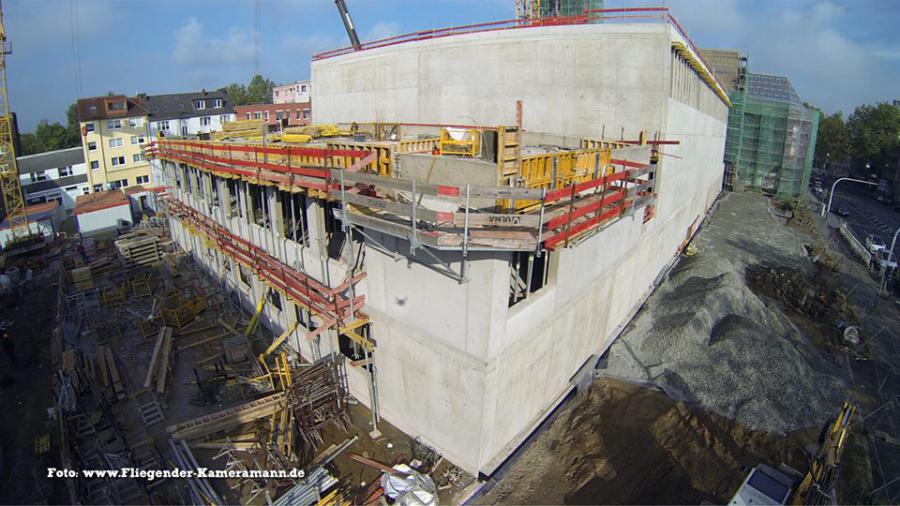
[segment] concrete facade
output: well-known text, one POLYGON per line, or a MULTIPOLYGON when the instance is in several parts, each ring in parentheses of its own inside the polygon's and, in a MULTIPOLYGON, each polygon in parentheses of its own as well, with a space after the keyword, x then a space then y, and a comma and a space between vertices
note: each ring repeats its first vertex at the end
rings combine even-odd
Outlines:
MULTIPOLYGON (((525 301, 508 308, 510 253, 484 253, 470 260, 470 282, 461 285, 414 263, 399 262, 375 249, 367 250, 367 312, 373 315, 380 413, 393 424, 435 446, 451 461, 470 471, 492 472, 572 387, 570 379, 592 354, 602 353, 692 232, 721 190, 727 107, 672 48, 673 42, 685 42, 670 25, 624 25, 606 24, 536 28, 480 33, 375 49, 313 62, 311 79, 316 89, 316 120, 323 123, 361 121, 461 124, 515 124, 516 100, 522 100, 524 129, 588 138, 636 139, 641 129, 661 139, 681 141, 678 146, 663 146, 655 187, 659 197, 655 219, 645 224, 639 219, 624 219, 573 248, 550 253, 550 283, 525 301)), ((395 240, 397 253, 406 250, 403 241, 395 240)))
MULTIPOLYGON (((397 427, 435 447, 446 458, 469 472, 491 474, 573 387, 572 377, 590 358, 603 353, 693 232, 721 189, 727 107, 672 47, 685 41, 666 24, 563 26, 481 33, 392 46, 314 62, 312 80, 317 89, 317 121, 322 123, 379 122, 442 123, 515 124, 516 100, 524 101, 524 140, 578 148, 581 138, 636 139, 640 133, 680 143, 662 145, 654 183, 657 200, 654 218, 646 222, 640 214, 628 215, 568 247, 545 252, 546 284, 515 303, 510 283, 516 253, 508 251, 470 251, 466 281, 461 283, 432 269, 437 262, 419 255, 412 260, 407 240, 367 229, 364 241, 366 278, 355 287, 365 297, 374 349, 375 388, 369 369, 347 365, 350 393, 397 427)), ((285 236, 285 208, 291 195, 273 187, 226 180, 186 165, 162 162, 170 196, 286 263, 334 287, 342 282, 347 272, 348 247, 335 248, 333 204, 310 197, 298 209, 309 235, 300 240, 285 236)), ((497 177, 496 164, 414 154, 398 156, 397 174, 425 182, 488 184, 497 177)), ((172 219, 173 239, 252 308, 267 287, 172 219)), ((313 341, 302 337, 311 326, 304 324, 286 341, 308 361, 341 347, 340 337, 332 331, 313 341)), ((268 305, 262 320, 276 335, 297 319, 309 321, 310 316, 287 304, 268 305)), ((458 267, 463 259, 460 251, 431 251, 441 261, 458 267)), ((635 147, 632 162, 649 163, 649 149, 635 147)))

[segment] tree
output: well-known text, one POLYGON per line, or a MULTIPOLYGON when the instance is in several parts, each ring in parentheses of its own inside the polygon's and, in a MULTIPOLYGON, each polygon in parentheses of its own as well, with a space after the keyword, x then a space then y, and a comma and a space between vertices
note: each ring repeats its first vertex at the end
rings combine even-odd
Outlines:
POLYGON ((66 128, 68 137, 67 142, 72 147, 80 145, 81 141, 81 135, 79 121, 77 111, 77 103, 72 103, 67 110, 67 124, 66 128))
POLYGON ((20 140, 22 153, 17 153, 18 156, 22 156, 39 153, 41 150, 34 133, 25 133, 20 135, 20 140))
POLYGON ((829 116, 824 114, 819 123, 817 141, 814 156, 817 166, 822 166, 827 163, 838 163, 843 161, 850 157, 852 149, 850 134, 841 112, 840 111, 829 116))
POLYGON ((250 103, 247 97, 247 91, 245 86, 237 83, 233 83, 228 85, 225 89, 228 96, 232 101, 233 105, 242 105, 250 103))
POLYGON ((272 91, 274 86, 274 82, 259 75, 254 75, 247 86, 237 83, 233 83, 226 86, 225 90, 235 105, 256 104, 265 104, 272 103, 272 91))
MULTIPOLYGON (((868 164, 872 168, 869 172, 883 173, 882 169, 886 167, 889 154, 892 150, 900 149, 900 107, 887 103, 880 103, 876 105, 862 105, 857 107, 848 119, 847 126, 852 144, 852 153, 855 165, 859 168, 868 164)), ((889 176, 882 173, 882 177, 889 176)))
POLYGON ((274 86, 274 82, 259 75, 255 75, 251 80, 247 88, 248 96, 252 103, 272 103, 272 94, 274 86))

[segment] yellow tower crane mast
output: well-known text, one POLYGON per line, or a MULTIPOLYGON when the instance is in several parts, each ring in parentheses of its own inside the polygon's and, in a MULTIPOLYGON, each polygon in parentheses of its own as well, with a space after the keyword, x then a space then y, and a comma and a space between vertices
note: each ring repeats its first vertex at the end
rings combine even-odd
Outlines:
POLYGON ((4 247, 10 246, 32 238, 25 206, 25 202, 20 184, 13 138, 12 121, 7 90, 6 65, 6 56, 11 53, 11 45, 7 39, 7 35, 3 23, 3 9, 0 3, 0 96, 0 152, 0 188, 12 237, 4 247))

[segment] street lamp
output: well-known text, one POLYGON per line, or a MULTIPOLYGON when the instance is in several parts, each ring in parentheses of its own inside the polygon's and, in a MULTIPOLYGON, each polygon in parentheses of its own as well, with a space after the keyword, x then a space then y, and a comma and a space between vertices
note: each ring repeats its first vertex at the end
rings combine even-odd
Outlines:
MULTIPOLYGON (((876 183, 866 181, 857 179, 849 178, 839 178, 833 183, 827 206, 828 207, 823 207, 821 214, 822 216, 826 216, 830 209, 832 201, 834 195, 835 187, 839 182, 846 180, 859 183, 871 185, 876 185, 876 183)), ((868 169, 868 163, 867 166, 868 169)))

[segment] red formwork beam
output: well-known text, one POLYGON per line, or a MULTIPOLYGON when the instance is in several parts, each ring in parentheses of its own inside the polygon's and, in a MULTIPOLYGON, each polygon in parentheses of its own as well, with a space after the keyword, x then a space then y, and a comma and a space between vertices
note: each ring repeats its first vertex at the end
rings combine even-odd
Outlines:
MULTIPOLYGON (((349 287, 349 282, 342 283, 339 287, 330 288, 311 277, 292 268, 245 239, 232 233, 207 216, 176 200, 169 199, 170 212, 197 230, 216 245, 218 249, 234 260, 250 268, 259 278, 303 307, 325 318, 334 319, 341 326, 350 317, 352 303, 353 311, 359 311, 364 304, 365 296, 358 296, 351 300, 340 293, 349 287)), ((351 282, 356 283, 364 277, 364 273, 359 273, 351 282)))

